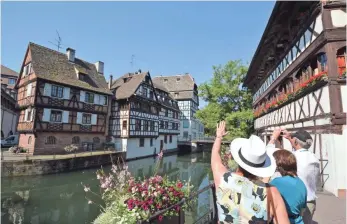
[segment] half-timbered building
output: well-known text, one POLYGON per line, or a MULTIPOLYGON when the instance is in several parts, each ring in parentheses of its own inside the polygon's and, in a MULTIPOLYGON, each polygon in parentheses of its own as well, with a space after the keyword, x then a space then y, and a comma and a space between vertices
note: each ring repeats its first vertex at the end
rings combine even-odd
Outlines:
POLYGON ((163 151, 168 151, 177 149, 178 136, 180 133, 180 122, 179 118, 180 112, 178 105, 178 103, 165 87, 159 83, 153 80, 154 87, 157 94, 159 106, 159 136, 157 140, 159 141, 159 148, 165 150, 163 151))
MULTIPOLYGON (((243 84, 252 90, 255 121, 254 125, 258 135, 263 136, 265 141, 269 140, 273 129, 277 126, 281 126, 292 132, 302 128, 309 132, 313 139, 313 144, 310 149, 320 160, 321 177, 320 186, 339 196, 344 196, 346 189, 346 146, 345 142, 347 138, 346 121, 347 100, 346 77, 346 64, 345 60, 346 50, 346 3, 341 1, 298 1, 294 2, 277 1, 264 33, 250 65, 248 73, 243 84)), ((290 142, 283 138, 279 145, 286 149, 291 149, 290 142)))
POLYGON ((204 136, 204 127, 202 123, 196 118, 195 119, 195 114, 199 106, 198 89, 193 77, 188 73, 184 75, 166 76, 160 76, 153 79, 155 83, 159 84, 165 87, 178 103, 179 108, 181 112, 180 115, 180 133, 179 138, 185 140, 195 139, 204 136))
POLYGON ((64 152, 64 147, 68 145, 74 144, 79 146, 81 150, 92 150, 100 148, 105 141, 106 135, 108 132, 107 128, 109 104, 109 99, 112 94, 107 85, 104 75, 104 63, 99 61, 93 64, 75 57, 76 51, 68 47, 66 54, 33 43, 29 43, 21 69, 19 78, 16 84, 18 91, 18 105, 20 110, 20 114, 17 129, 20 134, 19 146, 27 149, 34 154, 47 154, 60 153, 64 152))
POLYGON ((113 101, 112 99, 109 133, 111 142, 115 143, 116 149, 120 149, 127 152, 127 159, 152 155, 159 152, 159 148, 156 141, 159 135, 159 115, 158 98, 153 85, 149 72, 140 72, 128 73, 113 81, 111 77, 110 84, 110 88, 113 93, 113 101))

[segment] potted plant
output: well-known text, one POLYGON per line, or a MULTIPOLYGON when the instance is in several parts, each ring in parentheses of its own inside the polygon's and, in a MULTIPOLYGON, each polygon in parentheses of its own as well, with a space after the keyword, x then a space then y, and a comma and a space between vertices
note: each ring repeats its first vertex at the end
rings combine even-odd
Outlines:
MULTIPOLYGON (((162 215, 158 215, 152 223, 160 222, 167 223, 177 223, 178 216, 184 212, 192 201, 171 207, 189 197, 192 185, 188 182, 186 183, 179 180, 175 181, 169 180, 168 176, 163 176, 156 174, 162 159, 162 153, 160 153, 152 176, 144 180, 136 179, 132 176, 124 162, 113 164, 110 172, 106 173, 103 169, 97 170, 97 179, 100 179, 101 197, 103 206, 100 205, 101 209, 101 214, 94 220, 93 224, 114 223, 145 223, 149 221, 150 217, 162 210, 167 210, 162 215)), ((86 197, 90 205, 96 202, 90 198, 100 196, 92 191, 88 186, 84 186, 84 189, 87 193, 86 197)))

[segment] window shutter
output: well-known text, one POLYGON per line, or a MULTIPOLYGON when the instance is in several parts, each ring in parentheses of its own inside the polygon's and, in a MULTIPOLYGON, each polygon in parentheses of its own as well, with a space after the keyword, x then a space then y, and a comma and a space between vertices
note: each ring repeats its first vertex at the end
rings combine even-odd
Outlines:
POLYGON ((47 96, 51 96, 51 84, 47 83, 45 83, 44 88, 44 95, 47 96))
POLYGON ((25 112, 24 117, 24 121, 27 121, 28 109, 26 109, 25 112))
POLYGON ((85 102, 85 91, 82 91, 81 89, 80 94, 80 100, 81 102, 85 102))
POLYGON ((97 123, 97 115, 96 114, 92 114, 91 119, 91 123, 92 125, 96 125, 97 123))
POLYGON ((44 107, 43 116, 42 120, 47 122, 51 121, 50 120, 51 109, 45 108, 44 107))
POLYGON ((27 73, 27 66, 24 66, 23 71, 23 75, 24 77, 27 73))
POLYGON ((33 121, 33 119, 35 111, 36 110, 32 109, 31 114, 31 119, 30 117, 31 120, 29 121, 33 121))
POLYGON ((32 91, 32 83, 29 83, 27 86, 27 92, 26 96, 30 96, 32 91))
POLYGON ((64 87, 63 90, 63 98, 66 99, 70 99, 70 88, 68 87, 64 87))
POLYGON ((65 123, 69 123, 69 111, 63 111, 63 115, 62 122, 65 123))
POLYGON ((100 104, 100 95, 96 94, 94 94, 94 104, 100 104))
POLYGON ((77 119, 76 123, 79 124, 83 123, 82 122, 82 113, 81 112, 77 112, 77 119))

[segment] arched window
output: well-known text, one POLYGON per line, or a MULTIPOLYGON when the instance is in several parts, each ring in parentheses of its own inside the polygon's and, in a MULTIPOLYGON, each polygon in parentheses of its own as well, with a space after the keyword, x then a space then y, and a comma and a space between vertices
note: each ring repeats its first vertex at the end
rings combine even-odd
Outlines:
POLYGON ((29 136, 28 141, 28 145, 31 145, 32 140, 32 136, 29 136))
POLYGON ((48 136, 46 139, 46 140, 45 144, 49 145, 53 145, 56 144, 56 138, 53 136, 48 136))
POLYGON ((72 139, 72 144, 79 144, 80 143, 80 139, 79 136, 74 136, 72 139))
POLYGON ((98 137, 94 137, 93 139, 93 143, 100 143, 100 138, 98 137))
POLYGON ((346 71, 346 47, 342 47, 344 48, 340 48, 337 52, 337 56, 338 72, 341 77, 346 71))

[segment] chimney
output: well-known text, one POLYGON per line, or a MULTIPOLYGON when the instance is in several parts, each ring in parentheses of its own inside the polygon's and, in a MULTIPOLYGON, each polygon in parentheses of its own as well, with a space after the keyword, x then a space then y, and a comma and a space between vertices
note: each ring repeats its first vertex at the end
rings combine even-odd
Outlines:
POLYGON ((111 73, 110 77, 108 85, 109 85, 108 87, 110 90, 112 85, 113 79, 113 77, 111 73))
POLYGON ((75 58, 75 50, 71 48, 67 48, 66 51, 68 59, 70 62, 74 62, 75 58))
POLYGON ((98 61, 95 63, 96 69, 98 73, 99 74, 103 75, 104 73, 104 63, 100 61, 98 61))

